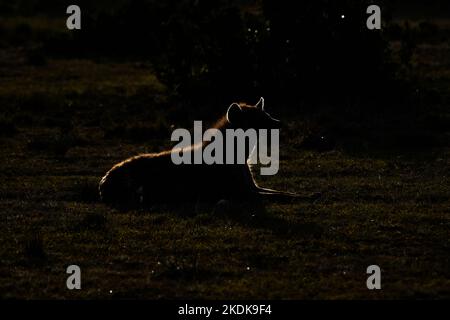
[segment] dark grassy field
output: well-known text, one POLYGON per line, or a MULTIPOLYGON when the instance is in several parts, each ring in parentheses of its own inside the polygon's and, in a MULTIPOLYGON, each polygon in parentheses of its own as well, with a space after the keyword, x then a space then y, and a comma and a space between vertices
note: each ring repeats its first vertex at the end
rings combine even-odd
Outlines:
POLYGON ((368 132, 380 140, 375 144, 362 145, 358 148, 347 148, 358 137, 361 127, 323 152, 305 147, 308 121, 290 114, 279 115, 287 125, 282 133, 280 173, 273 177, 256 178, 264 186, 306 194, 320 191, 322 195, 316 202, 281 203, 264 203, 266 210, 247 208, 218 215, 212 208, 192 205, 125 212, 116 211, 100 203, 97 194, 97 182, 113 164, 137 153, 158 151, 169 146, 171 127, 192 126, 190 112, 168 102, 165 90, 147 64, 43 59, 27 55, 20 49, 1 49, 0 54, 0 177, 0 298, 189 298, 351 299, 450 298, 450 168, 448 140, 450 81, 450 49, 446 43, 419 45, 414 58, 414 73, 419 76, 424 86, 441 98, 431 104, 427 120, 431 128, 428 140, 421 140, 408 132, 390 138, 382 132, 368 132), (82 268, 82 289, 70 291, 66 288, 66 267, 73 263, 82 268), (374 263, 382 268, 382 290, 368 291, 366 268, 374 263), (420 144, 421 148, 396 148, 395 139, 406 140, 409 147, 420 144), (441 141, 433 148, 426 147, 429 141, 441 141))

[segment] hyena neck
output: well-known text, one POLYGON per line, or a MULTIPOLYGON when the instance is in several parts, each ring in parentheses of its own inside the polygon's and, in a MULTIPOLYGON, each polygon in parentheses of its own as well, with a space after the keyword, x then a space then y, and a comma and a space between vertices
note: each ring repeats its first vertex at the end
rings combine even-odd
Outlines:
MULTIPOLYGON (((223 153, 225 156, 226 152, 226 130, 229 129, 236 130, 234 129, 239 129, 232 125, 228 120, 226 116, 224 116, 218 120, 211 128, 219 130, 221 132, 224 139, 224 143, 223 147, 224 147, 223 153)), ((248 159, 250 155, 250 152, 254 149, 254 145, 248 147, 246 150, 245 159, 249 160, 248 159)), ((213 142, 211 141, 203 141, 202 146, 202 148, 204 148, 211 143, 213 142)), ((236 149, 239 146, 235 146, 235 149, 234 153, 236 154, 237 150, 236 149)))

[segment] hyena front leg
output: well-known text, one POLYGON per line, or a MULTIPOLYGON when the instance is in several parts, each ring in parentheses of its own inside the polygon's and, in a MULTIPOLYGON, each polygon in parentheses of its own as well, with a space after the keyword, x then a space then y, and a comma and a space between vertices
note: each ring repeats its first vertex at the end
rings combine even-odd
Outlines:
POLYGON ((311 202, 317 200, 321 195, 320 193, 316 193, 308 195, 301 195, 297 193, 287 192, 281 191, 265 188, 258 187, 258 192, 257 190, 258 195, 264 198, 268 198, 273 200, 288 201, 304 201, 311 202))
MULTIPOLYGON (((252 176, 252 187, 254 191, 259 195, 265 198, 268 198, 276 200, 289 200, 310 201, 314 201, 318 199, 321 195, 317 193, 309 195, 301 195, 297 193, 282 191, 277 190, 268 188, 264 188, 257 185, 252 176)), ((250 171, 247 172, 251 175, 250 171)))
POLYGON ((267 188, 263 188, 257 185, 256 181, 255 181, 250 169, 247 165, 244 171, 245 178, 250 186, 251 191, 263 195, 278 195, 288 197, 298 197, 299 195, 295 193, 280 191, 272 189, 267 188))
POLYGON ((285 191, 281 191, 268 188, 258 187, 260 186, 255 185, 257 192, 261 193, 262 194, 266 194, 283 195, 293 197, 297 197, 301 196, 299 194, 285 191))

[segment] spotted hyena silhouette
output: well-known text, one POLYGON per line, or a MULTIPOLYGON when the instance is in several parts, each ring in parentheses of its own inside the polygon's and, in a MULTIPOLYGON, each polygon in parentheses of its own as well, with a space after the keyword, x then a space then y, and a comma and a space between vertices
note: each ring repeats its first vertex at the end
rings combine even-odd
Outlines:
MULTIPOLYGON (((203 200, 216 201, 223 199, 232 200, 240 200, 264 196, 279 197, 296 197, 296 194, 259 187, 255 181, 248 164, 174 164, 171 158, 172 149, 165 152, 136 155, 113 166, 100 181, 99 190, 102 201, 113 205, 132 206, 146 206, 158 203, 168 203, 203 200)), ((223 132, 227 129, 279 129, 280 121, 270 116, 264 109, 264 101, 262 97, 256 105, 250 105, 243 103, 233 103, 228 109, 225 115, 217 121, 213 127, 223 132)), ((199 148, 204 148, 211 142, 203 142, 184 149, 184 152, 193 152, 199 148)), ((245 157, 249 157, 251 146, 246 151, 245 157)))

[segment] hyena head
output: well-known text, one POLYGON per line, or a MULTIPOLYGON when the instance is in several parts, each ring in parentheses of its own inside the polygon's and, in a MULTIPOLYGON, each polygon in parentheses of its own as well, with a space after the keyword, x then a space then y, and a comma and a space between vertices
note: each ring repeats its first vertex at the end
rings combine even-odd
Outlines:
POLYGON ((251 105, 234 103, 229 107, 226 116, 227 119, 233 128, 241 128, 245 130, 250 129, 280 129, 280 121, 271 117, 271 115, 266 112, 264 108, 264 98, 261 97, 259 101, 256 105, 252 106, 251 105))

